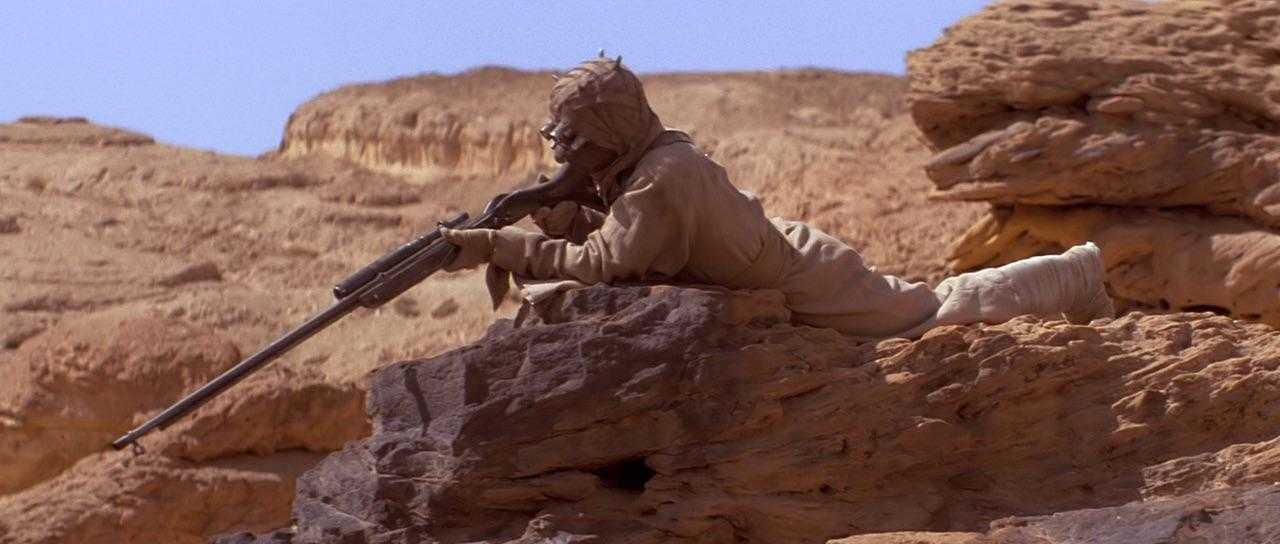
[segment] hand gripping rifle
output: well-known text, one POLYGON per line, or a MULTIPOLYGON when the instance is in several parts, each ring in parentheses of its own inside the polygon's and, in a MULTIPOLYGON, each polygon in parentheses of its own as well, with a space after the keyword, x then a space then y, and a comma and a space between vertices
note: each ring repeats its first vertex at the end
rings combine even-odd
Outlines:
POLYGON ((116 450, 133 444, 138 449, 137 440, 157 428, 162 428, 221 393, 232 385, 359 307, 376 308, 393 299, 438 271, 452 261, 459 249, 444 240, 439 232, 441 227, 462 229, 479 228, 494 229, 513 224, 543 206, 553 206, 559 201, 570 200, 598 209, 604 208, 585 172, 566 163, 549 178, 532 187, 501 194, 492 199, 480 217, 473 220, 463 213, 384 255, 345 279, 333 288, 335 303, 137 427, 111 443, 116 450))

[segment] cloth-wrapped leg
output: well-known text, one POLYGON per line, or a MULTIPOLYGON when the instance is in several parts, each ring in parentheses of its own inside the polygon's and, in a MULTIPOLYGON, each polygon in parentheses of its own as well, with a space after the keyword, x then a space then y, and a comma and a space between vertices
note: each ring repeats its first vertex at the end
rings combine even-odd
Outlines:
POLYGON ((907 338, 915 338, 938 326, 980 323, 994 324, 1004 322, 1021 315, 1034 315, 1051 319, 1065 317, 1073 323, 1088 323, 1094 319, 1114 316, 1114 307, 1105 289, 1105 271, 1100 250, 1095 244, 1089 242, 1071 248, 1059 255, 1031 257, 998 267, 961 274, 944 280, 934 291, 942 304, 932 319, 898 335, 907 338))

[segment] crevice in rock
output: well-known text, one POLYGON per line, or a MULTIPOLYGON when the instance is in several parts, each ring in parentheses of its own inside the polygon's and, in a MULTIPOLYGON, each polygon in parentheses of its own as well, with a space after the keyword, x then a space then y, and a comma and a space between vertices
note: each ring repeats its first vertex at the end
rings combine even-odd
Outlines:
POLYGON ((1231 316, 1232 312, 1228 309, 1220 306, 1204 304, 1200 304, 1196 305, 1189 305, 1181 307, 1179 311, 1188 312, 1207 312, 1223 316, 1231 316))
POLYGON ((646 483, 654 477, 656 473, 652 468, 648 467, 643 457, 631 457, 589 471, 600 478, 602 485, 607 488, 639 493, 643 491, 646 483))

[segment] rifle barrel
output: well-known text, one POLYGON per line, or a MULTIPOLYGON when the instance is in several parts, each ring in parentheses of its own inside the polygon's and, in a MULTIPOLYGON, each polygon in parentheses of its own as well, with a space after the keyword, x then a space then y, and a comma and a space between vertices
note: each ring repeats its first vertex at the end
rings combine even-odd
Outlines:
POLYGON ((239 363, 139 426, 112 442, 112 446, 118 450, 136 442, 140 438, 158 427, 163 428, 171 421, 198 407, 228 387, 237 382, 263 365, 282 355, 300 343, 347 314, 359 305, 358 297, 351 296, 340 300, 239 363))

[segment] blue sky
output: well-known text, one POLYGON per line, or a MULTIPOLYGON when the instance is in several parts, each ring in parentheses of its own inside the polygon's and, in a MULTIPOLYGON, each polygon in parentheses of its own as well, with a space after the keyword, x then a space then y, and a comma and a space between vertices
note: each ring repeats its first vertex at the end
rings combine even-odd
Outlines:
POLYGON ((727 1, 723 2, 655 1, 474 2, 201 0, 88 0, 77 2, 3 0, 0 4, 0 122, 30 114, 83 115, 97 122, 140 130, 169 143, 240 154, 256 154, 276 147, 286 117, 301 101, 345 83, 380 80, 426 72, 454 73, 478 65, 496 64, 525 68, 565 68, 601 49, 621 55, 635 71, 748 70, 809 66, 903 74, 905 51, 932 43, 945 27, 981 8, 986 0, 727 1))

